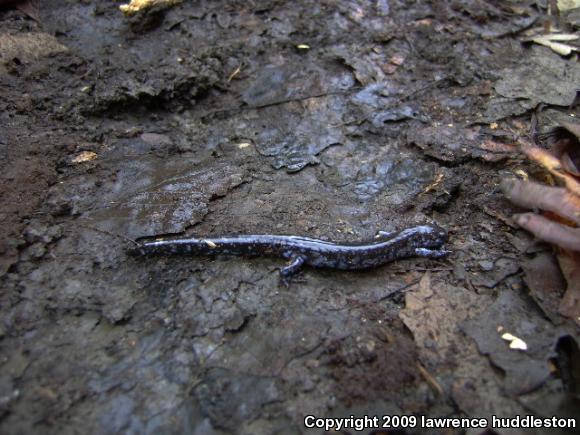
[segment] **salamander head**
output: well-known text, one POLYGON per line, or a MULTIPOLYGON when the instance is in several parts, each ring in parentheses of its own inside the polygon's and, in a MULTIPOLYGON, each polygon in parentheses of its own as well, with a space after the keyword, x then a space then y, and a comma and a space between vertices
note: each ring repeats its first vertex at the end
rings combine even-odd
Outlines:
POLYGON ((397 234, 396 238, 401 239, 408 239, 413 240, 413 244, 426 248, 440 248, 447 241, 448 235, 445 229, 435 225, 422 225, 406 229, 397 234))
POLYGON ((426 247, 433 248, 437 248, 442 247, 448 238, 448 234, 446 230, 438 226, 434 225, 424 225, 416 228, 421 228, 420 232, 422 232, 424 245, 426 247))

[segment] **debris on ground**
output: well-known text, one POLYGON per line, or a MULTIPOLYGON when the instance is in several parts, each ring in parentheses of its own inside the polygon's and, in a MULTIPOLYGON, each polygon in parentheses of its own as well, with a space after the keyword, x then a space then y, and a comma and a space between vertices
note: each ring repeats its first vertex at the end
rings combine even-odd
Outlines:
MULTIPOLYGON (((0 1, 0 287, 0 433, 77 433, 320 434, 323 430, 305 428, 305 415, 334 418, 371 415, 464 418, 577 416, 580 296, 577 253, 541 241, 509 217, 523 211, 529 228, 545 239, 573 248, 577 231, 578 161, 578 36, 580 11, 573 1, 490 2, 459 0, 453 2, 266 0, 257 2, 152 0, 140 1, 0 1), (300 235, 347 244, 423 224, 442 226, 449 234, 447 258, 409 258, 373 269, 353 272, 307 269, 287 288, 278 286, 279 260, 259 255, 244 257, 131 257, 128 249, 142 237, 208 237, 239 234, 300 235)), ((359 433, 370 435, 385 428, 367 427, 359 433)), ((509 433, 503 428, 488 428, 488 432, 509 433)))
MULTIPOLYGON (((571 121, 552 130, 544 136, 550 139, 552 151, 550 152, 533 145, 524 143, 523 152, 531 159, 547 170, 549 181, 563 183, 564 187, 549 186, 531 181, 522 181, 514 179, 506 179, 502 181, 502 190, 513 203, 524 208, 541 210, 542 215, 531 212, 514 215, 516 223, 530 232, 540 239, 562 248, 558 253, 558 260, 567 283, 567 287, 559 305, 558 312, 580 324, 580 288, 578 284, 580 276, 580 198, 580 181, 577 176, 580 152, 580 145, 578 124, 571 121)), ((542 286, 542 291, 535 285, 532 290, 536 296, 553 300, 554 294, 547 286, 542 286)), ((552 269, 549 263, 545 263, 546 272, 552 269)), ((554 314, 554 301, 549 313, 554 314)))
POLYGON ((133 15, 152 8, 165 9, 173 6, 178 4, 183 0, 131 0, 129 4, 124 4, 119 6, 120 10, 127 15, 133 15))

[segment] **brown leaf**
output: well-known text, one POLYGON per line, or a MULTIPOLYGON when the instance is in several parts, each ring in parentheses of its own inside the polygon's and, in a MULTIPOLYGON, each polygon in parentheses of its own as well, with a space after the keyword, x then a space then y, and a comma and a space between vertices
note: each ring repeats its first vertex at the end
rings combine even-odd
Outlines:
POLYGON ((563 298, 560 304, 559 311, 563 316, 573 319, 579 327, 580 325, 580 253, 576 252, 563 253, 558 256, 558 260, 563 274, 567 282, 567 288, 563 298))
POLYGON ((0 7, 10 7, 15 8, 19 10, 27 15, 38 22, 38 18, 36 9, 34 6, 33 1, 29 0, 0 0, 0 7))
POLYGON ((405 300, 406 306, 400 313, 400 317, 405 324, 412 332, 424 362, 432 364, 438 364, 452 361, 457 354, 458 348, 462 347, 465 340, 460 333, 458 325, 475 309, 477 311, 476 305, 482 303, 478 296, 469 292, 464 288, 454 287, 437 283, 433 285, 430 273, 426 273, 416 287, 412 290, 407 292, 405 300))
POLYGON ((562 319, 558 312, 558 308, 561 302, 561 299, 566 287, 566 282, 563 276, 555 256, 549 252, 541 252, 533 258, 525 259, 522 263, 522 268, 525 275, 524 279, 532 297, 550 319, 557 324, 562 322, 562 319))

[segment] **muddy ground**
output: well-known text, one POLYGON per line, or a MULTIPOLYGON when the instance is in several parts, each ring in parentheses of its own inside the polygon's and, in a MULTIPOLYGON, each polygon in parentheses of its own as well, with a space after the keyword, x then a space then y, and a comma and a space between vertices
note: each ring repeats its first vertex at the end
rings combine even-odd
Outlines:
MULTIPOLYGON (((556 310, 565 287, 550 247, 536 242, 507 219, 515 210, 497 188, 502 176, 534 170, 518 152, 518 138, 528 136, 532 110, 544 102, 543 127, 578 113, 574 104, 580 73, 576 57, 563 57, 544 46, 522 42, 524 32, 551 23, 546 2, 418 1, 192 1, 126 16, 119 9, 120 2, 47 0, 21 10, 9 5, 0 10, 0 173, 1 217, 0 432, 8 434, 52 433, 259 434, 305 434, 304 416, 419 415, 451 417, 578 416, 579 368, 578 327, 556 310), (133 240, 151 236, 267 233, 305 235, 336 241, 370 240, 379 232, 432 222, 448 229, 450 255, 444 259, 408 259, 362 273, 306 269, 288 288, 279 285, 278 271, 285 261, 271 258, 128 257, 133 240), (509 332, 526 342, 527 350, 510 349, 502 333, 509 332)), ((560 16, 560 27, 577 31, 578 9, 560 16)), ((413 427, 396 433, 430 432, 413 427)))

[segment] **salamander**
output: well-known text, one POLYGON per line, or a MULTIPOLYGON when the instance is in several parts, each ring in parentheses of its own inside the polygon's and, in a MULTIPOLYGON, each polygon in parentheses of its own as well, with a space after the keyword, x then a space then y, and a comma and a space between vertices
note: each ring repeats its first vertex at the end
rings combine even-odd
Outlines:
POLYGON ((133 255, 161 254, 166 255, 180 254, 199 255, 217 255, 274 256, 290 260, 290 264, 280 270, 281 279, 286 285, 291 277, 305 265, 317 268, 331 268, 345 270, 357 270, 373 268, 402 258, 415 257, 442 258, 450 252, 443 248, 447 238, 447 232, 438 226, 421 225, 390 233, 380 232, 376 239, 365 243, 340 244, 301 236, 283 235, 244 235, 204 238, 178 238, 143 242, 130 250, 133 255))

